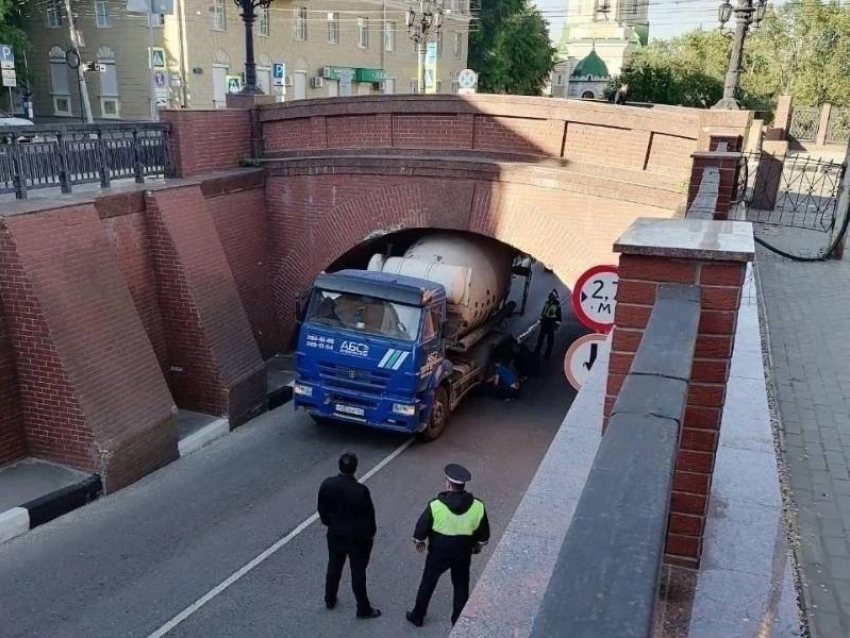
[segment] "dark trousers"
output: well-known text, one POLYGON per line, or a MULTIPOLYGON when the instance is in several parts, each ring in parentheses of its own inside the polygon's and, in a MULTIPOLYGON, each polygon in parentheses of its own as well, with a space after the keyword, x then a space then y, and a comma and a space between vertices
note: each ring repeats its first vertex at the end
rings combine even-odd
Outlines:
POLYGON ((351 573, 352 588, 357 604, 357 613, 366 614, 372 609, 367 595, 366 578, 366 569, 369 562, 373 544, 373 540, 354 540, 328 535, 328 550, 329 556, 326 580, 325 603, 335 603, 339 585, 346 559, 348 559, 351 573))
POLYGON ((556 324, 553 322, 545 320, 541 320, 540 325, 537 342, 535 349, 535 354, 539 355, 542 349, 544 338, 547 342, 546 351, 546 356, 550 357, 552 353, 555 333, 556 329, 556 324))
POLYGON ((417 620, 422 621, 426 615, 429 603, 441 575, 450 569, 453 588, 453 610, 451 618, 452 624, 456 623, 469 597, 471 555, 451 556, 444 556, 437 552, 429 551, 416 599, 413 615, 417 620))

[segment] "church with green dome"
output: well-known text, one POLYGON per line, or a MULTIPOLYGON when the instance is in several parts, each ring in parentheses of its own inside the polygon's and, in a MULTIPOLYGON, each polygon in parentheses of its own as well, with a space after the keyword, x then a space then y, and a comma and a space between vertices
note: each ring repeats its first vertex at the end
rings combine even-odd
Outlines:
POLYGON ((618 75, 634 51, 646 45, 648 40, 648 0, 568 0, 567 7, 568 12, 559 47, 560 60, 552 73, 551 86, 551 96, 590 99, 602 99, 611 78, 618 75))

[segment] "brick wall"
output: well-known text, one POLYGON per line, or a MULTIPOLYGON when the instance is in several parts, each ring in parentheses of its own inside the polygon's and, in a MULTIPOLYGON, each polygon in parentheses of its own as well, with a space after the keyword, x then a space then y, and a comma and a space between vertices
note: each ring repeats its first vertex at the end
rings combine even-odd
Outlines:
POLYGON ((353 115, 324 118, 326 127, 327 146, 331 148, 354 148, 387 147, 392 146, 392 124, 391 117, 387 115, 353 115))
POLYGON ((264 358, 268 358, 280 350, 280 344, 276 338, 267 263, 268 239, 265 198, 265 191, 262 187, 207 198, 206 202, 231 271, 243 306, 250 322, 254 337, 264 358))
POLYGON ((186 177, 212 171, 238 167, 241 160, 251 155, 251 134, 250 111, 241 109, 231 110, 164 110, 160 112, 161 120, 173 124, 170 145, 171 157, 177 177, 186 177))
POLYGON ((702 309, 674 478, 666 551, 669 561, 693 567, 698 565, 719 432, 721 412, 725 400, 737 315, 746 267, 746 263, 676 259, 625 254, 620 257, 618 295, 605 405, 605 418, 609 416, 648 321, 660 282, 698 285, 701 290, 702 309))
POLYGON ((10 321, 27 444, 31 454, 100 473, 107 490, 116 489, 176 457, 176 428, 172 401, 155 356, 125 284, 95 207, 90 204, 34 214, 4 217, 0 261, 0 293, 10 321), (142 447, 144 454, 127 452, 142 447))
POLYGON ((642 170, 650 143, 650 133, 646 131, 635 131, 625 128, 577 123, 568 123, 564 148, 565 157, 573 160, 627 167, 642 170))
MULTIPOLYGON (((687 204, 688 208, 693 204, 699 190, 704 170, 710 167, 717 168, 719 175, 718 195, 715 207, 714 219, 721 220, 728 219, 731 204, 735 191, 738 178, 739 164, 742 156, 740 152, 712 151, 693 152, 687 204)), ((712 142, 718 142, 717 138, 712 137, 712 142)))
POLYGON ((179 406, 202 412, 228 416, 232 426, 238 425, 265 408, 265 370, 224 251, 200 187, 184 187, 151 193, 147 197, 147 220, 170 363, 170 386, 179 406))
POLYGON ((260 111, 266 150, 272 152, 298 151, 329 148, 416 148, 528 154, 567 158, 575 162, 629 167, 637 170, 668 174, 672 171, 687 177, 688 156, 697 148, 703 122, 718 130, 738 130, 749 121, 735 114, 706 116, 699 110, 668 107, 650 109, 526 97, 482 95, 461 99, 454 96, 421 96, 399 95, 368 99, 346 98, 264 106, 260 111))
POLYGON ((116 197, 100 198, 95 204, 102 219, 102 226, 111 243, 116 256, 117 262, 146 333, 162 370, 166 370, 168 366, 168 357, 164 331, 156 294, 156 285, 144 211, 144 198, 140 192, 134 198, 116 197))
POLYGON ((20 458, 26 454, 26 447, 19 401, 17 379, 9 320, 4 311, 0 302, 0 466, 20 458))

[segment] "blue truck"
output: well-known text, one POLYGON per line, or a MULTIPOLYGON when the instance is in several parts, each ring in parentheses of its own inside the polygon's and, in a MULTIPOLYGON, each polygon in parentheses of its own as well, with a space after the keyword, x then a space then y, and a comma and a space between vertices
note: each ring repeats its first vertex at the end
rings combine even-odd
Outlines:
POLYGON ((316 421, 346 421, 386 430, 418 434, 425 441, 435 440, 444 430, 451 413, 471 390, 492 377, 497 354, 512 346, 513 336, 498 327, 517 310, 516 302, 506 301, 512 281, 519 275, 524 276, 523 307, 531 275, 528 259, 493 241, 478 237, 437 233, 423 237, 400 257, 373 256, 367 269, 323 273, 316 279, 305 304, 299 308, 300 329, 296 355, 295 407, 306 410, 316 421))

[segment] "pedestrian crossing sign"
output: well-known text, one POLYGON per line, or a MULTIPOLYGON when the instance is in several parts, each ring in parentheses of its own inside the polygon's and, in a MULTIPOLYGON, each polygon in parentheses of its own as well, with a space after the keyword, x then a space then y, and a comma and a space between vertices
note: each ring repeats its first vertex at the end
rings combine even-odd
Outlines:
POLYGON ((150 49, 149 53, 151 57, 152 68, 166 68, 166 56, 165 49, 160 47, 154 47, 150 49))
POLYGON ((233 94, 241 92, 242 86, 241 77, 237 75, 230 75, 226 76, 226 80, 227 92, 233 94))

